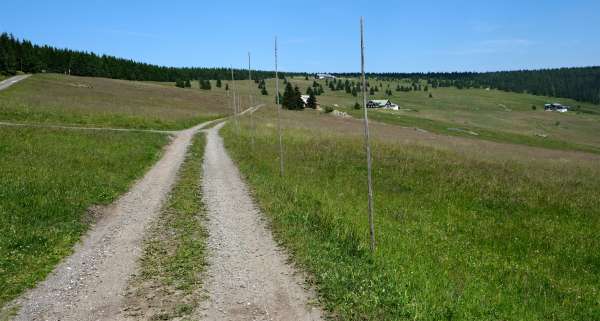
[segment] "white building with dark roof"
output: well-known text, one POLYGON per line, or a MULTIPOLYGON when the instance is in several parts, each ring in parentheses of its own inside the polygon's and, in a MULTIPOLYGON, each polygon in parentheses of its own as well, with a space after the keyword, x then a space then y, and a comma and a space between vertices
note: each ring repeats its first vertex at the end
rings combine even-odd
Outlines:
POLYGON ((398 105, 393 103, 389 100, 369 100, 367 103, 367 108, 380 108, 394 110, 398 110, 399 106, 398 105))

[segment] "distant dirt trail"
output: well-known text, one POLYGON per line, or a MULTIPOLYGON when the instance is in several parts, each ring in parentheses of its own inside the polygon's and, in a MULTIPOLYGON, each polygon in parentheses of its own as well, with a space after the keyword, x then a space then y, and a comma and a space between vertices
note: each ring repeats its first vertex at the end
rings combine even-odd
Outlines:
POLYGON ((0 91, 6 89, 15 84, 21 81, 30 77, 32 75, 17 75, 19 76, 14 76, 9 78, 2 81, 0 81, 0 91))
POLYGON ((57 125, 47 124, 34 123, 30 124, 26 123, 20 123, 4 122, 0 121, 0 126, 11 127, 18 127, 37 128, 60 129, 72 130, 91 131, 106 131, 129 132, 148 132, 155 133, 172 134, 176 134, 180 131, 164 130, 140 129, 119 128, 103 127, 92 127, 70 126, 57 125))
POLYGON ((141 248, 145 230, 151 221, 156 218, 176 178, 176 174, 184 159, 188 147, 194 134, 211 121, 186 130, 178 132, 160 160, 132 188, 107 210, 103 217, 93 226, 79 244, 74 247, 74 254, 62 261, 47 279, 14 303, 22 307, 15 320, 59 320, 63 321, 120 320, 120 312, 124 291, 131 274, 136 271, 136 262, 141 254, 141 248))
POLYGON ((314 296, 303 287, 304 279, 286 262, 287 257, 278 247, 274 241, 249 193, 248 189, 236 167, 225 150, 222 139, 217 132, 224 124, 220 124, 207 131, 207 145, 205 150, 203 176, 203 200, 207 208, 209 238, 208 243, 209 264, 205 289, 209 297, 198 313, 198 318, 208 320, 321 320, 322 314, 321 309, 308 305, 314 296))

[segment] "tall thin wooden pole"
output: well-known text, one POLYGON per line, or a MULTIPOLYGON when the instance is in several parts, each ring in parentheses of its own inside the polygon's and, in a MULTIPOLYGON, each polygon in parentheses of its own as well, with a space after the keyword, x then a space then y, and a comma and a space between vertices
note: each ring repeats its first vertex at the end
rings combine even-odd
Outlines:
POLYGON ((227 88, 226 92, 228 99, 230 106, 231 104, 231 106, 233 110, 233 105, 231 100, 229 100, 231 88, 230 89, 228 84, 227 83, 227 88))
POLYGON ((278 128, 279 144, 280 172, 280 176, 283 176, 284 172, 283 147, 282 137, 281 122, 281 108, 279 98, 279 89, 278 66, 278 54, 277 41, 277 37, 275 37, 275 62, 276 94, 276 104, 278 111, 278 128))
POLYGON ((370 245, 371 251, 375 251, 375 233, 373 215, 373 200, 372 177, 372 163, 370 145, 368 120, 367 103, 366 78, 365 74, 364 41, 364 20, 362 16, 360 21, 361 43, 361 66, 362 82, 363 104, 364 114, 365 146, 367 162, 367 168, 368 172, 367 176, 368 192, 368 215, 370 231, 370 245))
POLYGON ((236 90, 235 84, 235 80, 233 68, 231 67, 232 90, 233 101, 233 105, 234 119, 236 124, 236 128, 239 134, 239 126, 237 112, 236 93, 235 88, 236 90))
MULTIPOLYGON (((252 84, 251 69, 251 54, 252 53, 248 52, 248 108, 252 108, 252 97, 251 88, 252 84)), ((254 126, 253 113, 254 112, 250 111, 250 126, 251 146, 253 151, 254 149, 255 142, 254 135, 254 126)))

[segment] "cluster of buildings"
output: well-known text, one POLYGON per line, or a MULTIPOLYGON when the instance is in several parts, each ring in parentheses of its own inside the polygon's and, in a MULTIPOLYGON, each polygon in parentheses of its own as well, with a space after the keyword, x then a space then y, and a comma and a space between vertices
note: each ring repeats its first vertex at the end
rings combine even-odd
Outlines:
POLYGON ((335 79, 336 77, 330 74, 320 73, 321 74, 317 74, 316 77, 318 79, 335 79))

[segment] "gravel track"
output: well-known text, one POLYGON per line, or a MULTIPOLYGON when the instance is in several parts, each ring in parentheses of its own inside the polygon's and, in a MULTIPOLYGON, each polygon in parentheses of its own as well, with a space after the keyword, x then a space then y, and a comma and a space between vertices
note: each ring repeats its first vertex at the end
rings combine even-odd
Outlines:
POLYGON ((120 313, 123 295, 130 277, 136 270, 145 230, 151 221, 158 215, 165 200, 175 181, 177 172, 183 161, 194 134, 210 122, 176 133, 161 159, 124 195, 106 210, 104 214, 75 247, 72 255, 62 261, 45 280, 13 303, 22 307, 14 320, 75 320, 79 321, 94 320, 121 320, 120 313))
POLYGON ((288 257, 275 243, 238 170, 227 153, 218 132, 223 125, 222 123, 207 131, 207 145, 205 149, 202 186, 204 203, 207 209, 207 227, 209 234, 207 279, 204 286, 208 297, 199 310, 197 318, 207 320, 322 320, 322 314, 320 309, 309 304, 314 301, 314 293, 304 287, 305 279, 287 263, 288 257))
POLYGON ((32 75, 18 75, 9 78, 2 81, 0 81, 0 91, 6 89, 15 84, 21 81, 30 77, 32 75))

